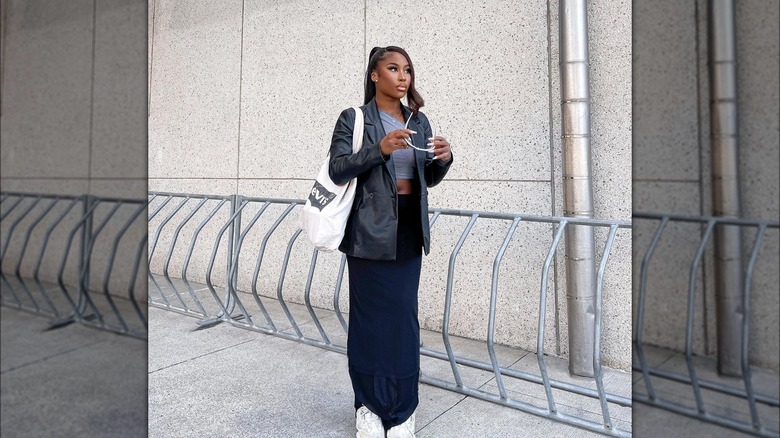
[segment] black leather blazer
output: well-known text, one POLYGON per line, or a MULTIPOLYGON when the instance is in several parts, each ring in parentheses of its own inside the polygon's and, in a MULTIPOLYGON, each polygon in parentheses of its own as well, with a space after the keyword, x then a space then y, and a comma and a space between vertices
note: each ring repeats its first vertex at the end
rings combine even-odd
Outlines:
MULTIPOLYGON (((339 250, 350 256, 375 260, 396 260, 397 220, 398 216, 396 180, 392 156, 386 161, 381 153, 380 143, 386 134, 380 119, 375 99, 360 108, 364 115, 365 126, 362 149, 357 153, 352 155, 352 134, 356 113, 351 109, 342 110, 334 130, 330 150, 329 174, 334 183, 343 184, 357 176, 357 184, 354 203, 339 250)), ((436 185, 444 178, 452 162, 444 163, 432 159, 433 154, 415 150, 417 177, 420 189, 421 219, 425 255, 430 252, 430 233, 428 215, 427 188, 436 185)), ((412 136, 412 143, 424 148, 431 135, 431 127, 425 115, 419 111, 417 117, 413 117, 408 128, 418 133, 412 136)), ((410 109, 403 107, 404 119, 409 118, 410 109)))

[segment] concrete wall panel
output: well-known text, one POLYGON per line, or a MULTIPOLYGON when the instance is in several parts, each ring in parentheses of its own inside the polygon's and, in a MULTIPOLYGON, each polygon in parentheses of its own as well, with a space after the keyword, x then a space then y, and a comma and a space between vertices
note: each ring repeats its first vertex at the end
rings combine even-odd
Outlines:
POLYGON ((435 207, 471 210, 511 212, 536 215, 548 215, 549 201, 549 183, 539 182, 490 181, 477 183, 470 181, 452 181, 445 179, 441 184, 429 189, 429 207, 435 207))
POLYGON ((697 94, 698 80, 696 4, 692 1, 665 0, 658 2, 634 2, 634 14, 642 19, 634 20, 633 41, 635 49, 633 56, 633 106, 635 113, 633 121, 633 140, 639 147, 635 147, 633 153, 634 180, 650 179, 659 180, 687 180, 698 179, 699 172, 698 109, 697 94), (661 106, 665 110, 657 111, 661 106))
POLYGON ((398 45, 406 49, 414 61, 419 89, 427 104, 423 110, 440 128, 440 132, 451 141, 456 157, 462 157, 449 176, 454 179, 545 180, 549 175, 549 116, 546 103, 548 99, 546 5, 540 2, 509 3, 494 1, 483 3, 463 3, 456 7, 441 3, 423 4, 411 1, 387 2, 368 1, 366 15, 367 51, 376 46, 398 45), (413 31, 401 32, 386 23, 398 23, 413 31))
POLYGON ((631 46, 626 40, 632 31, 631 11, 632 3, 627 0, 618 1, 601 0, 588 3, 591 93, 592 103, 592 130, 591 137, 594 202, 594 217, 630 220, 631 214, 632 142, 631 129, 632 81, 629 75, 621 75, 614 72, 630 72, 632 68, 631 46))
MULTIPOLYGON (((780 24, 780 3, 768 0, 755 4, 736 2, 739 96, 740 164, 743 217, 780 219, 780 174, 776 171, 780 158, 780 86, 777 81, 780 76, 780 24)), ((758 262, 752 290, 752 304, 751 356, 758 365, 780 368, 780 351, 777 347, 780 330, 777 310, 780 306, 778 287, 780 283, 780 273, 777 268, 780 263, 780 237, 778 231, 769 231, 758 262)), ((753 233, 747 232, 743 237, 746 254, 753 241, 753 233)))
POLYGON ((329 148, 333 128, 340 113, 345 108, 363 103, 363 1, 347 2, 296 2, 281 4, 267 2, 248 3, 244 15, 241 96, 241 149, 239 155, 239 174, 241 178, 309 178, 316 173, 329 148))
MULTIPOLYGON (((634 38, 636 50, 634 73, 635 92, 634 145, 635 163, 634 208, 641 211, 671 212, 695 215, 711 215, 712 198, 707 23, 707 1, 692 0, 687 2, 670 2, 665 9, 639 3, 637 11, 644 19, 635 20, 634 38), (659 143, 667 143, 675 139, 678 147, 659 150, 659 143)), ((739 148, 742 217, 777 220, 780 213, 778 199, 780 180, 777 173, 780 113, 778 109, 778 3, 773 1, 737 3, 735 19, 737 32, 739 148)), ((777 347, 777 286, 778 234, 770 231, 754 275, 752 304, 751 361, 757 365, 777 369, 780 363, 777 347)), ((648 303, 647 326, 657 325, 646 341, 668 347, 681 348, 683 340, 676 317, 669 316, 670 303, 675 301, 673 278, 676 285, 685 279, 682 266, 689 265, 692 254, 689 250, 686 261, 679 255, 653 257, 657 285, 649 287, 648 293, 656 295, 663 302, 648 303)), ((713 356, 717 351, 713 253, 709 244, 699 275, 696 292, 702 296, 696 310, 696 351, 713 356)), ((679 246, 692 245, 701 237, 701 230, 669 229, 672 240, 679 246)), ((644 251, 653 231, 637 221, 635 227, 636 239, 645 239, 637 250, 644 251)), ((755 233, 752 229, 743 232, 744 264, 755 233)), ((639 261, 634 251, 634 287, 636 293, 639 261)))
POLYGON ((3 121, 0 131, 2 139, 2 177, 87 177, 89 172, 91 61, 92 57, 92 16, 93 2, 89 0, 77 0, 68 2, 26 1, 9 1, 7 7, 4 56, 3 121))
MULTIPOLYGON (((684 349, 684 337, 691 263, 703 234, 703 229, 697 224, 670 224, 662 236, 648 266, 648 279, 645 306, 646 310, 644 336, 645 342, 680 350, 684 349)), ((634 197, 648 201, 643 204, 647 211, 674 212, 681 214, 696 215, 698 210, 698 199, 699 187, 697 183, 634 182, 634 197), (665 192, 665 197, 653 195, 665 192)), ((641 264, 659 222, 639 219, 634 219, 633 272, 634 295, 633 300, 635 316, 639 302, 639 291, 641 264)), ((694 347, 697 354, 706 354, 709 349, 706 339, 704 323, 705 302, 712 302, 712 292, 707 290, 703 281, 705 265, 703 260, 696 272, 697 279, 695 284, 697 297, 695 310, 694 347)), ((635 324, 634 334, 639 330, 635 324)), ((713 306, 708 311, 715 311, 713 306)))
POLYGON ((237 174, 237 162, 241 52, 242 2, 235 0, 188 3, 160 0, 157 4, 154 29, 155 55, 152 74, 149 127, 149 142, 156 146, 149 149, 149 177, 167 177, 235 178, 237 174))
MULTIPOLYGON (((57 2, 13 0, 2 4, 3 20, 2 105, 2 191, 79 196, 77 201, 42 199, 18 224, 12 236, 7 233, 22 208, 35 201, 29 198, 2 223, 3 240, 9 243, 2 267, 4 273, 15 273, 17 262, 28 287, 39 287, 32 279, 40 255, 39 278, 45 282, 57 282, 64 259, 63 281, 72 291, 80 276, 78 257, 81 237, 77 233, 68 248, 68 239, 85 212, 81 194, 145 200, 146 192, 146 84, 142 65, 146 57, 146 1, 84 0, 57 2), (54 220, 67 211, 59 225, 54 220), (31 227, 37 218, 42 218, 36 227, 31 227), (46 233, 50 228, 51 235, 46 241, 46 233)), ((139 204, 121 206, 99 234, 91 258, 90 289, 101 295, 106 289, 104 282, 112 255, 114 263, 107 286, 110 295, 127 297, 132 265, 147 227, 143 210, 115 248, 114 239, 132 212, 138 211, 139 204)), ((135 278, 137 301, 146 301, 146 276, 143 268, 135 278)), ((113 205, 97 207, 93 232, 97 231, 113 205)), ((9 209, 12 198, 1 207, 9 209)), ((62 295, 56 286, 53 295, 62 295)))
MULTIPOLYGON (((614 71, 631 71, 631 46, 625 43, 626 36, 631 34, 630 3, 602 2, 588 2, 588 13, 591 92, 591 167, 594 201, 594 217, 626 220, 630 220, 631 202, 631 79, 629 75, 613 75, 614 71)), ((630 363, 630 346, 625 340, 625 328, 629 326, 631 316, 626 309, 619 311, 630 302, 630 261, 631 245, 623 239, 629 239, 622 230, 618 235, 607 270, 604 287, 604 363, 613 366, 625 366, 630 363), (618 306, 610 311, 611 304, 618 306)), ((561 137, 561 106, 560 69, 557 61, 559 56, 559 1, 550 1, 548 31, 550 43, 550 112, 553 136, 550 143, 552 167, 552 214, 562 217, 564 208, 562 173, 563 147, 561 137)), ((565 245, 563 241, 557 250, 554 265, 557 290, 553 294, 558 319, 557 344, 558 354, 568 355, 568 326, 567 322, 565 245)), ((600 261, 607 233, 605 229, 596 229, 596 266, 600 261)))
MULTIPOLYGON (((185 110, 171 106, 157 106, 156 101, 176 101, 182 93, 178 84, 165 83, 161 73, 183 62, 177 58, 189 50, 166 22, 172 14, 165 0, 156 0, 151 67, 150 161, 178 168, 150 174, 150 190, 303 199, 311 186, 311 179, 325 155, 339 111, 362 102, 364 71, 368 53, 374 45, 400 45, 410 52, 418 77, 417 85, 427 104, 423 110, 452 144, 456 162, 444 183, 429 190, 430 207, 515 212, 538 215, 560 214, 560 119, 557 56, 557 2, 544 3, 459 5, 374 2, 335 7, 295 4, 251 3, 244 8, 242 22, 231 15, 230 23, 243 23, 241 60, 223 58, 234 65, 199 75, 208 78, 223 70, 240 69, 241 77, 225 95, 240 91, 240 113, 227 113, 240 140, 239 150, 218 162, 213 155, 201 154, 216 169, 238 168, 236 175, 226 171, 203 173, 196 165, 185 172, 180 153, 169 153, 167 141, 153 137, 184 115, 164 113, 185 110), (401 23, 415 32, 398 32, 386 23, 401 23)), ((597 217, 628 219, 630 140, 630 4, 595 4, 592 42, 593 62, 601 72, 594 79, 596 143, 601 149, 595 156, 596 189, 605 194, 597 202, 597 217)), ((549 225, 521 223, 499 271, 496 341, 534 349, 541 269, 553 233, 549 225)), ((493 261, 509 224, 504 221, 480 220, 458 259, 454 283, 452 333, 484 340, 486 334, 493 261)), ((441 218, 433 228, 431 255, 425 259, 420 292, 420 316, 423 327, 440 329, 450 252, 468 218, 441 218)), ((629 368, 625 335, 628 318, 629 246, 624 241, 615 247, 604 292, 611 321, 605 325, 606 364, 629 368)), ((276 296, 282 260, 297 220, 297 212, 271 238, 257 283, 260 295, 276 296)), ((312 249, 301 235, 293 246, 283 290, 286 299, 302 302, 312 249)), ((315 306, 331 307, 339 256, 320 255, 310 296, 315 306)), ((247 236, 239 265, 239 290, 252 289, 254 262, 264 231, 275 215, 268 212, 247 236)), ((554 355, 561 352, 556 326, 562 325, 555 302, 566 286, 550 271, 545 351, 554 355)), ((208 140, 189 138, 199 143, 181 148, 199 156, 208 140)), ((347 284, 342 286, 341 308, 347 311, 347 284)), ((244 223, 258 209, 256 205, 247 207, 244 223)), ((197 80, 192 93, 211 82, 197 80)), ((218 40, 228 41, 222 30, 218 40)))
POLYGON ((91 164, 90 174, 95 177, 128 178, 146 178, 147 158, 146 76, 142 68, 147 53, 145 33, 147 2, 139 1, 129 2, 122 0, 101 0, 97 5, 95 52, 92 141, 91 164))
POLYGON ((222 196, 234 194, 236 189, 236 180, 230 180, 220 179, 198 178, 194 174, 192 178, 173 179, 155 178, 148 179, 148 190, 151 192, 165 192, 201 194, 222 196))

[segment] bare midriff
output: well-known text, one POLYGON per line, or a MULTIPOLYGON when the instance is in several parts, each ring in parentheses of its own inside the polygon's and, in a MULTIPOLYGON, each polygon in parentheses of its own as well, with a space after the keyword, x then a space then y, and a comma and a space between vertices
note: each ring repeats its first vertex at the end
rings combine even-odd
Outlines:
POLYGON ((397 179, 397 194, 402 195, 414 194, 414 187, 412 179, 397 179))

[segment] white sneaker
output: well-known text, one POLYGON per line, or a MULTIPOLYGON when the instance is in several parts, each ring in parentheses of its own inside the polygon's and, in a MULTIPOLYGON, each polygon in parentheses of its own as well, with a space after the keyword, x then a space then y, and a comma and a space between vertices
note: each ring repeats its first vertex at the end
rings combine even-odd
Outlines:
POLYGON ((372 412, 364 406, 361 406, 356 413, 356 430, 357 428, 356 438, 385 438, 385 431, 380 417, 372 412))
POLYGON ((405 422, 392 428, 388 430, 387 434, 387 438, 415 438, 415 413, 413 413, 405 422))

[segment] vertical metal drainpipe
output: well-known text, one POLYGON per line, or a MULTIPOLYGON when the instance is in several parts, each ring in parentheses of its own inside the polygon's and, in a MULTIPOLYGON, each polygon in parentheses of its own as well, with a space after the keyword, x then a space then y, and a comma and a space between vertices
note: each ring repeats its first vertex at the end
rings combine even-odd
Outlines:
MULTIPOLYGON (((738 137, 736 59, 736 44, 733 0, 708 0, 708 35, 711 125, 712 195, 712 208, 714 216, 737 217, 741 216, 738 173, 738 137)), ((740 228, 736 226, 718 226, 715 231, 715 275, 718 355, 718 369, 721 374, 732 376, 741 376, 740 356, 742 333, 742 265, 740 228)))
MULTIPOLYGON (((586 0, 560 0, 559 29, 562 123, 564 216, 593 218, 593 198, 591 176, 590 131, 589 56, 586 0)), ((593 360, 596 276, 593 228, 585 226, 571 226, 566 229, 565 255, 566 259, 568 332, 569 338, 569 371, 573 374, 583 376, 593 376, 593 360)))

